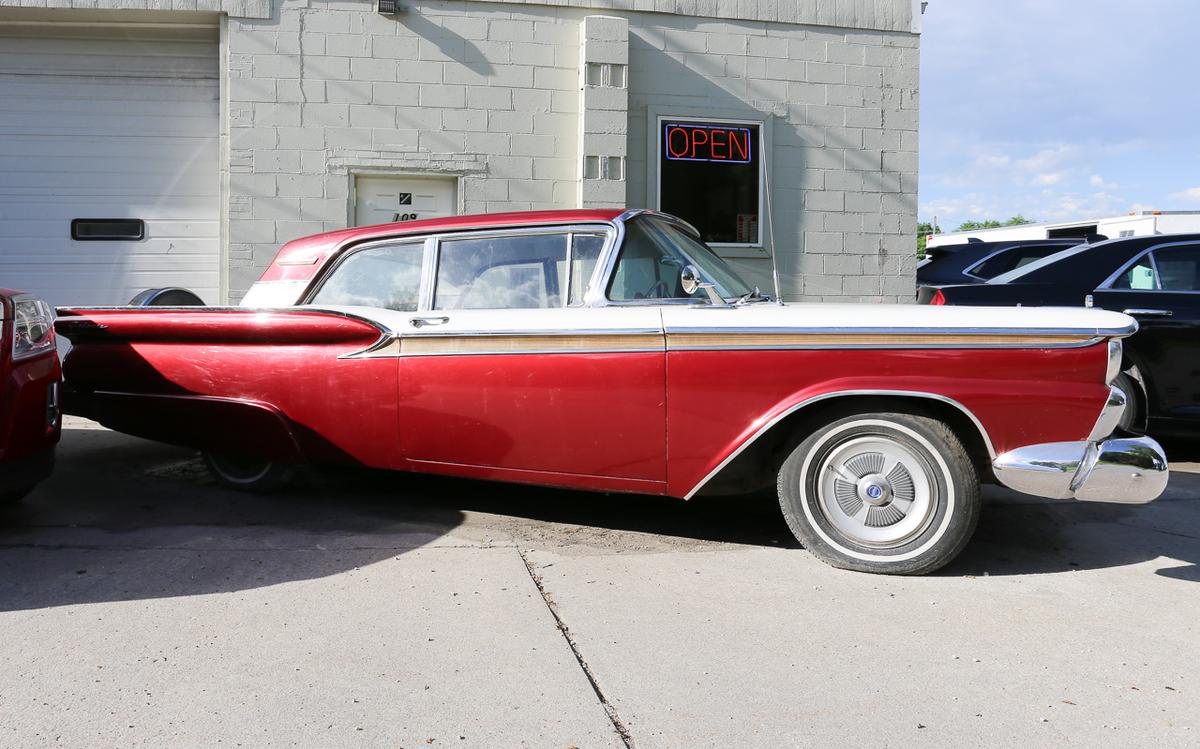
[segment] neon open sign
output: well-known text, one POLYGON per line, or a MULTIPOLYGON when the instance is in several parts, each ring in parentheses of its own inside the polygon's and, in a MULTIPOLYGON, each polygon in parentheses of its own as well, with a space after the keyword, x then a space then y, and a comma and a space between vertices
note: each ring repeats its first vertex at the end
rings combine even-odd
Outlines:
POLYGON ((750 128, 721 125, 664 123, 663 142, 666 159, 674 161, 691 161, 742 164, 750 163, 752 156, 751 133, 750 128))

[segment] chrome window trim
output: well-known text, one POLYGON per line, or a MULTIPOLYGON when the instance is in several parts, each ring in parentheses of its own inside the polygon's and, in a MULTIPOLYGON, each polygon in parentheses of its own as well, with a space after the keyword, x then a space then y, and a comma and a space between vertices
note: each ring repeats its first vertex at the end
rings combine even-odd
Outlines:
MULTIPOLYGON (((461 310, 438 310, 435 306, 437 273, 441 257, 441 246, 444 241, 497 237, 550 235, 561 234, 568 238, 568 261, 571 253, 570 242, 573 234, 603 234, 607 236, 606 245, 601 254, 602 259, 619 230, 612 222, 595 222, 570 222, 559 224, 541 224, 534 226, 522 226, 436 233, 428 235, 427 240, 433 244, 431 268, 428 284, 428 307, 422 307, 419 311, 441 311, 452 312, 461 310)), ((595 280, 601 262, 598 262, 589 281, 589 291, 583 304, 574 307, 589 306, 586 301, 590 292, 590 286, 595 280)), ((502 308, 505 309, 556 309, 567 308, 566 300, 567 294, 563 292, 563 304, 555 307, 543 308, 502 308)), ((568 268, 568 292, 570 279, 568 268)))
POLYGON ((1175 290, 1163 289, 1160 275, 1158 269, 1156 260, 1151 253, 1164 249, 1183 246, 1190 246, 1200 248, 1200 241, 1192 240, 1167 242, 1151 246, 1138 253, 1121 266, 1095 289, 1099 291, 1149 293, 1167 293, 1200 294, 1200 290, 1175 290), (1151 255, 1151 263, 1159 289, 1119 289, 1111 288, 1117 279, 1146 255, 1151 255))
POLYGON ((943 395, 922 391, 872 390, 846 390, 819 395, 794 404, 762 426, 702 479, 684 496, 684 500, 689 500, 730 463, 769 430, 786 417, 805 407, 817 402, 834 398, 865 395, 870 396, 889 396, 922 398, 943 402, 956 408, 969 418, 977 429, 985 444, 990 460, 994 461, 997 456, 988 432, 976 415, 958 401, 943 395))

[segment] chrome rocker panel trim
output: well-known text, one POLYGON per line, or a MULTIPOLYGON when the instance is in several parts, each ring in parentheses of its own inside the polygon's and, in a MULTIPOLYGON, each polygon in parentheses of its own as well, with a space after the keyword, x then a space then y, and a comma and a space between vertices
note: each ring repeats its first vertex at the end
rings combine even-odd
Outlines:
POLYGON ((1135 438, 1112 438, 1099 442, 1080 441, 1037 444, 1015 449, 1000 455, 993 463, 994 474, 1001 483, 1017 491, 1042 497, 1131 504, 1144 504, 1157 498, 1165 489, 1169 475, 1169 466, 1161 446, 1150 437, 1135 438))

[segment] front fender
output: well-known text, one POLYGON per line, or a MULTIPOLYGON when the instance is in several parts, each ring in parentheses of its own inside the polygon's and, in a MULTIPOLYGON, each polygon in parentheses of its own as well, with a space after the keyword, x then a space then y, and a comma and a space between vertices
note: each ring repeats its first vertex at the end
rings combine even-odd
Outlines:
MULTIPOLYGON (((1086 354, 1090 368, 1099 370, 1093 376, 1084 368, 1068 376, 1054 367, 1037 367, 1038 361, 1058 357, 1084 356, 1083 352, 1043 351, 1026 357, 1030 365, 1021 377, 981 376, 990 370, 974 365, 971 377, 955 374, 955 351, 937 352, 944 358, 941 374, 935 358, 919 351, 891 355, 888 371, 838 376, 837 369, 854 369, 848 352, 793 352, 778 363, 795 362, 789 368, 740 369, 737 380, 715 381, 711 370, 703 381, 698 370, 694 386, 684 371, 669 387, 668 493, 690 498, 749 446, 796 413, 841 397, 878 396, 935 401, 958 410, 973 424, 992 459, 1010 449, 1035 443, 1086 440, 1107 400, 1109 390, 1100 377, 1101 347, 1097 351, 1086 354), (706 410, 687 406, 690 399, 707 405, 706 410), (689 399, 683 392, 687 384, 699 396, 689 399)), ((991 351, 992 359, 1011 361, 1015 352, 991 351)), ((1000 375, 1013 370, 993 368, 992 372, 1000 375)))

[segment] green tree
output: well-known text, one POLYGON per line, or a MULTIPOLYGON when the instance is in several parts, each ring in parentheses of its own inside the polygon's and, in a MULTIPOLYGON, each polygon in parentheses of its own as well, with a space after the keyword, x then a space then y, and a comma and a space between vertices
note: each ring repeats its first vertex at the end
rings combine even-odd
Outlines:
POLYGON ((917 255, 918 259, 924 259, 927 239, 929 235, 941 233, 940 227, 936 227, 932 224, 928 222, 919 222, 917 229, 917 255))
POLYGON ((1035 223, 1035 221, 1019 214, 1002 222, 994 219, 979 221, 968 221, 964 222, 957 227, 956 231, 970 231, 1011 226, 1015 226, 1035 223))

